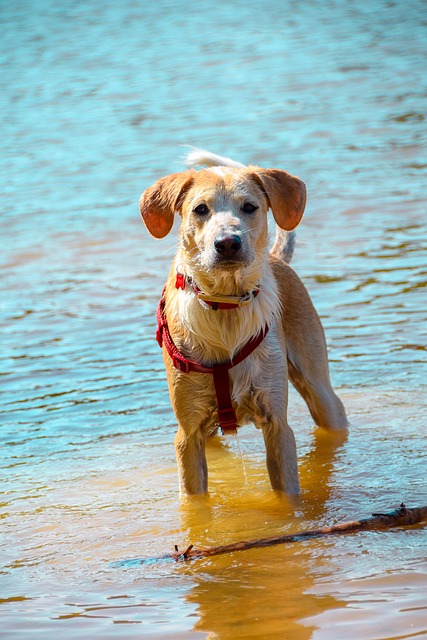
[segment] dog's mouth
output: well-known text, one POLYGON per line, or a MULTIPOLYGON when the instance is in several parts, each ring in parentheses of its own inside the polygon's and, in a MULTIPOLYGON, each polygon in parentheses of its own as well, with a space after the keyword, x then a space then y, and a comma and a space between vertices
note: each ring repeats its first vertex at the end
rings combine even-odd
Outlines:
POLYGON ((250 263, 249 261, 240 259, 229 259, 215 258, 209 266, 213 270, 234 272, 235 271, 247 267, 250 263))

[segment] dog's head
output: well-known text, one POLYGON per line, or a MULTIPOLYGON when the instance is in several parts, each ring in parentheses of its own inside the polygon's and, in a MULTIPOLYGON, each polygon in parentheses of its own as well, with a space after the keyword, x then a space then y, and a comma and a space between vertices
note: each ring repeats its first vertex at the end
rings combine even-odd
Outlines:
POLYGON ((305 185, 300 179, 284 171, 275 169, 250 168, 214 167, 198 171, 190 170, 169 175, 159 180, 142 194, 140 201, 141 214, 149 232, 156 238, 164 238, 172 228, 174 213, 178 212, 182 216, 181 233, 181 242, 189 262, 195 267, 208 271, 234 271, 248 266, 261 254, 265 253, 267 246, 267 212, 270 207, 276 222, 281 228, 290 231, 298 225, 303 215, 306 199, 305 185))

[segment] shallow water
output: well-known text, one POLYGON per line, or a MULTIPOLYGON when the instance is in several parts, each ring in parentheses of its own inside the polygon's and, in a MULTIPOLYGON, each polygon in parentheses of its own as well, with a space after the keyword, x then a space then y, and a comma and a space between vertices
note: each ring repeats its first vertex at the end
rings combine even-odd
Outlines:
POLYGON ((199 546, 292 532, 395 508, 403 500, 409 507, 426 504, 425 478, 426 136, 426 5, 422 2, 290 2, 174 3, 110 2, 2 4, 0 15, 3 87, 1 105, 2 246, 0 291, 2 336, 1 367, 2 460, 0 613, 2 638, 133 638, 389 639, 427 636, 425 532, 420 526, 394 531, 365 533, 232 554, 188 563, 162 562, 139 565, 120 561, 158 556, 191 543, 199 546), (311 292, 327 332, 333 381, 353 423, 347 439, 314 430, 302 400, 292 391, 289 416, 297 438, 303 496, 296 508, 269 491, 261 434, 249 426, 239 433, 247 477, 234 439, 214 439, 209 447, 210 497, 179 504, 173 444, 175 421, 170 406, 160 353, 153 338, 155 306, 177 242, 172 235, 159 243, 149 238, 139 219, 137 203, 140 192, 160 175, 181 169, 182 144, 196 144, 244 161, 285 168, 307 181, 310 197, 293 264, 311 292))

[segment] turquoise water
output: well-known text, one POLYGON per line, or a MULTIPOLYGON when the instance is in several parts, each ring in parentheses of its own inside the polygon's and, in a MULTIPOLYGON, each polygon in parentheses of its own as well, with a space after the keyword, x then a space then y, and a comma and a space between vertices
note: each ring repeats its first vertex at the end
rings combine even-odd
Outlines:
POLYGON ((426 282, 426 4, 418 0, 406 2, 228 2, 64 2, 31 1, 0 4, 2 84, 0 157, 1 199, 1 474, 0 613, 3 638, 77 638, 138 637, 161 638, 401 638, 426 634, 425 532, 421 528, 302 543, 299 547, 256 550, 186 565, 165 563, 117 568, 115 560, 163 555, 177 544, 215 544, 303 529, 394 508, 403 501, 410 507, 426 504, 425 478, 426 282), (175 420, 170 406, 160 352, 154 340, 155 309, 177 242, 173 235, 159 242, 148 237, 138 213, 138 195, 158 177, 181 169, 186 144, 201 146, 239 160, 287 169, 305 179, 310 196, 293 263, 309 289, 326 329, 333 382, 346 406, 352 426, 348 439, 339 441, 315 431, 302 401, 293 393, 289 415, 298 443, 303 499, 297 511, 271 495, 265 469, 262 437, 249 427, 239 435, 247 477, 246 481, 236 441, 214 442, 209 451, 211 497, 201 502, 179 505, 173 443, 175 420))

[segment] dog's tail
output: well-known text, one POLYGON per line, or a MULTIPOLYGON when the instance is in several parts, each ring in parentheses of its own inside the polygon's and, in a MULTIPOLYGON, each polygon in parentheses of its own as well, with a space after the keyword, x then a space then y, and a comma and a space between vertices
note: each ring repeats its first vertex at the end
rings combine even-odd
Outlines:
POLYGON ((270 253, 280 259, 289 264, 291 262, 294 252, 296 241, 296 233, 294 230, 290 231, 286 231, 281 229, 280 227, 276 225, 276 233, 273 245, 270 253))
MULTIPOLYGON (((239 162, 227 157, 218 155, 203 149, 195 147, 191 147, 191 149, 185 158, 185 164, 190 167, 207 166, 207 167, 216 166, 227 166, 240 168, 244 168, 248 165, 239 162)), ((294 252, 296 237, 295 231, 285 231, 276 225, 276 233, 271 253, 285 262, 290 263, 294 252)))
POLYGON ((228 166, 240 168, 243 168, 247 165, 231 159, 227 157, 218 155, 203 149, 195 147, 191 147, 191 149, 185 158, 185 164, 190 167, 203 166, 228 166))

